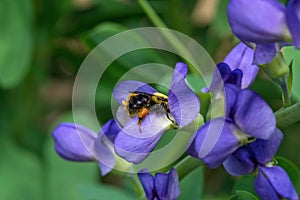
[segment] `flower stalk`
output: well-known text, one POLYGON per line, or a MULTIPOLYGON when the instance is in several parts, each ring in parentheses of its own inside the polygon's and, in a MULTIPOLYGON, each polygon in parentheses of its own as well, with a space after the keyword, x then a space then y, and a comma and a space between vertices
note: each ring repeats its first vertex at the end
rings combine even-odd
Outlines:
POLYGON ((179 179, 180 180, 181 180, 191 172, 200 166, 203 166, 203 162, 202 162, 198 159, 196 159, 188 155, 175 165, 175 168, 178 173, 179 179))
POLYGON ((288 86, 288 79, 290 71, 289 67, 286 63, 281 52, 277 52, 277 54, 275 58, 269 63, 264 65, 261 65, 261 68, 270 79, 280 86, 282 93, 283 106, 286 107, 291 106, 290 93, 288 86))
MULTIPOLYGON (((192 55, 182 42, 170 31, 162 31, 162 33, 167 41, 169 41, 172 46, 181 53, 182 57, 183 57, 188 61, 193 64, 194 63, 196 63, 194 58, 190 56, 192 55)), ((144 0, 138 0, 137 2, 141 7, 150 20, 156 27, 165 28, 168 30, 167 28, 169 28, 167 26, 160 18, 151 6, 148 1, 144 0)), ((195 67, 189 67, 190 72, 196 74, 194 73, 198 73, 195 67)))

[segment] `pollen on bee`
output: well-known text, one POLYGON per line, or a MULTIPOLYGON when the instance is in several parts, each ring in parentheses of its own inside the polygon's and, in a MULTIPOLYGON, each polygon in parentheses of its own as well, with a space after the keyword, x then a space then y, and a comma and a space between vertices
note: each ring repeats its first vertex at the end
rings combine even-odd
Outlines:
POLYGON ((127 101, 122 100, 122 106, 123 104, 125 111, 127 106, 127 101))

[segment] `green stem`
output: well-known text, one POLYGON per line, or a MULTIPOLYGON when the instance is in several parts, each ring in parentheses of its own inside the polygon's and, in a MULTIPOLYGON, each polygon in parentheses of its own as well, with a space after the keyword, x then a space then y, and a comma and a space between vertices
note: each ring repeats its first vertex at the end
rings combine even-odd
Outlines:
POLYGON ((198 159, 194 158, 190 156, 186 156, 185 158, 180 161, 180 162, 175 165, 175 169, 177 170, 179 178, 179 180, 181 180, 187 175, 194 170, 200 166, 203 166, 203 163, 198 159))
POLYGON ((291 73, 290 70, 290 66, 287 65, 285 61, 282 53, 278 51, 275 57, 271 62, 267 64, 261 65, 261 68, 266 75, 273 81, 278 85, 280 86, 282 92, 282 96, 283 102, 284 107, 287 107, 291 105, 290 97, 290 93, 288 85, 289 73, 291 73))
POLYGON ((289 92, 287 78, 284 78, 284 81, 283 79, 280 85, 282 92, 283 103, 284 107, 289 107, 291 105, 291 101, 289 92))
MULTIPOLYGON (((170 31, 162 31, 162 33, 167 41, 169 41, 172 46, 181 53, 183 58, 191 63, 196 63, 192 57, 189 55, 192 55, 181 41, 170 31)), ((148 17, 153 24, 157 27, 164 28, 168 28, 167 26, 160 18, 151 6, 147 0, 139 0, 137 1, 148 17)), ((198 73, 196 69, 197 68, 191 67, 190 70, 193 73, 198 73)))
POLYGON ((284 109, 280 110, 275 113, 275 115, 277 122, 277 126, 280 128, 284 128, 297 122, 300 121, 300 102, 297 103, 291 106, 284 109))
POLYGON ((158 27, 167 28, 167 27, 164 23, 159 17, 149 3, 145 0, 139 0, 137 1, 141 7, 147 15, 154 25, 158 27))

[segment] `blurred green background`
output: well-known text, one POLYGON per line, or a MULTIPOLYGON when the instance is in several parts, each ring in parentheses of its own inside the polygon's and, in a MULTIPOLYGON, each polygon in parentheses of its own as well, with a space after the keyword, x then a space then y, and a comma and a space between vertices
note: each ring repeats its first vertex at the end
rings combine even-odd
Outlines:
MULTIPOLYGON (((56 155, 51 135, 51 131, 59 122, 72 121, 72 88, 77 71, 87 54, 99 43, 109 37, 122 31, 139 27, 154 26, 136 1, 129 0, 0 0, 0 131, 0 200, 37 200, 41 199, 52 200, 109 199, 136 199, 130 181, 119 172, 113 172, 105 177, 101 177, 97 165, 92 163, 87 164, 67 162, 56 155)), ((168 27, 186 34, 199 42, 207 51, 216 62, 220 62, 238 41, 233 36, 227 21, 226 12, 227 0, 220 1, 216 0, 168 0, 158 1, 154 0, 149 2, 168 27)), ((152 62, 164 63, 173 66, 180 58, 169 53, 150 50, 141 50, 127 55, 117 60, 106 70, 105 75, 100 81, 103 86, 97 93, 96 100, 96 108, 99 113, 99 120, 102 124, 112 117, 110 106, 111 92, 115 84, 124 72, 128 71, 132 66, 152 62)), ((205 169, 205 186, 201 177, 204 170, 197 171, 184 183, 183 196, 192 189, 195 194, 204 196, 208 199, 225 199, 233 193, 235 189, 253 190, 247 186, 253 177, 236 178, 228 176, 222 168, 215 170, 205 169)), ((300 167, 299 150, 300 137, 299 133, 300 123, 284 128, 285 138, 278 154, 295 163, 284 160, 287 166, 293 166, 289 173, 294 174, 294 178, 299 184, 299 174, 296 166, 300 167)), ((281 96, 279 88, 260 74, 252 88, 263 96, 275 111, 281 107, 281 96)), ((300 84, 294 84, 293 93, 293 101, 297 101, 300 93, 300 84)), ((205 115, 207 96, 199 94, 203 107, 201 112, 205 115)), ((292 49, 286 50, 287 58, 291 59, 300 54, 292 49)), ((299 80, 299 66, 295 66, 294 71, 294 80, 299 80)), ((191 81, 192 86, 199 92, 200 87, 197 82, 191 81)), ((88 113, 83 124, 88 125, 88 113)), ((296 60, 295 65, 300 62, 296 60)))

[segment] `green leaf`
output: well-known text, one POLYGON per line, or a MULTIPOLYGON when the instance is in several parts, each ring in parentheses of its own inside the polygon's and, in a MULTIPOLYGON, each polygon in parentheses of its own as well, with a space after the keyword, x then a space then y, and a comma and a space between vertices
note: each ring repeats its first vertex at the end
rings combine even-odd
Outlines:
POLYGON ((280 166, 286 171, 294 185, 298 193, 300 193, 300 173, 299 169, 294 163, 287 159, 283 157, 276 156, 276 160, 278 161, 278 165, 280 166))
POLYGON ((201 93, 201 90, 204 88, 210 86, 205 83, 204 79, 199 76, 191 74, 188 74, 186 79, 187 79, 188 82, 190 86, 196 94, 197 93, 201 93))
POLYGON ((254 186, 254 184, 255 176, 249 175, 243 175, 245 176, 238 177, 237 182, 236 180, 235 184, 233 188, 233 192, 237 191, 238 190, 246 191, 251 193, 254 194, 256 193, 254 186))
MULTIPOLYGON (((295 48, 293 47, 286 47, 282 49, 284 50, 283 51, 284 57, 287 63, 291 63, 289 62, 293 61, 293 80, 299 80, 300 78, 300 51, 295 50, 295 48)), ((292 95, 293 95, 299 99, 300 99, 300 86, 299 82, 297 85, 297 81, 293 81, 292 90, 292 95)))
POLYGON ((126 200, 130 200, 134 199, 134 196, 132 196, 118 188, 112 186, 108 186, 103 184, 99 185, 91 184, 82 184, 79 189, 81 195, 81 199, 105 199, 113 199, 120 200, 118 199, 126 200))
POLYGON ((91 47, 94 47, 106 39, 110 37, 123 31, 126 31, 127 29, 126 27, 116 23, 109 22, 105 22, 96 26, 91 30, 84 35, 83 38, 86 43, 91 47))
POLYGON ((240 190, 237 190, 235 194, 229 199, 232 200, 258 200, 258 198, 254 195, 249 192, 240 190))
POLYGON ((180 200, 191 199, 202 199, 203 188, 204 180, 204 168, 205 167, 201 166, 192 171, 180 181, 180 187, 181 193, 178 199, 180 200))
POLYGON ((2 0, 0 4, 0 23, 2 27, 0 34, 0 86, 4 88, 11 88, 19 84, 22 80, 26 74, 29 68, 33 51, 33 27, 32 29, 33 16, 32 1, 26 0, 13 1, 9 0, 2 0))
POLYGON ((39 161, 36 157, 29 153, 23 150, 18 148, 7 138, 1 137, 0 142, 1 147, 0 156, 1 161, 0 166, 0 199, 19 200, 38 200, 42 199, 42 191, 43 187, 42 178, 42 168, 39 161))

